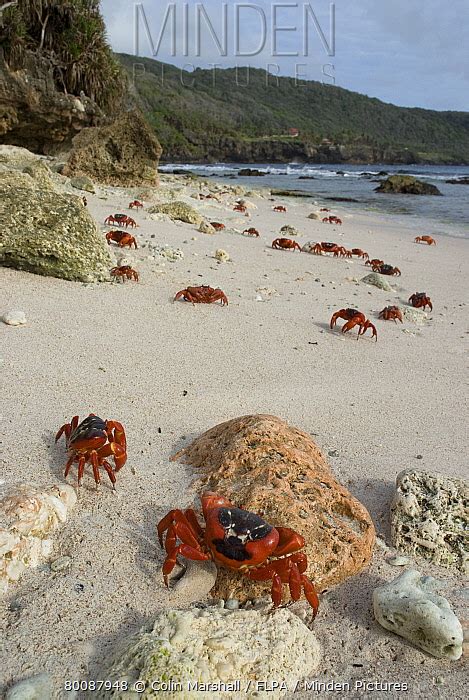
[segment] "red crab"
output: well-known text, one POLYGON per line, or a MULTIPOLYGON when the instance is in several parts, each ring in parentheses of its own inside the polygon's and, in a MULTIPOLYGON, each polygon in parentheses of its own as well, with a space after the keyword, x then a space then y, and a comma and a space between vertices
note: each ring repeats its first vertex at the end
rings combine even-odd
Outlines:
POLYGON ((128 227, 129 225, 133 228, 137 227, 136 222, 130 217, 125 214, 115 214, 107 217, 104 223, 107 225, 115 225, 128 227))
POLYGON ((120 248, 127 247, 132 248, 132 246, 137 250, 137 243, 135 237, 129 233, 121 231, 111 231, 106 234, 106 239, 109 246, 113 242, 117 243, 120 248))
POLYGON ((290 239, 286 238, 276 238, 272 243, 272 248, 275 249, 294 250, 298 249, 301 253, 301 248, 298 243, 290 239))
POLYGON ((204 303, 208 304, 220 301, 222 306, 224 305, 228 305, 228 300, 224 292, 220 288, 214 289, 207 285, 203 285, 201 286, 189 287, 178 292, 175 297, 174 302, 182 297, 186 301, 192 302, 192 304, 199 303, 204 303))
POLYGON ((125 282, 126 279, 132 280, 139 281, 139 276, 137 272, 128 265, 124 265, 126 266, 114 267, 111 271, 110 275, 117 278, 115 279, 121 279, 125 282))
POLYGON ((167 556, 163 565, 163 576, 166 585, 179 555, 195 561, 213 561, 224 568, 241 573, 251 580, 258 581, 272 580, 271 595, 274 609, 282 603, 282 585, 288 583, 292 600, 297 602, 303 592, 313 611, 314 618, 320 605, 314 586, 304 574, 307 568, 307 556, 301 551, 305 544, 304 538, 292 529, 272 526, 255 513, 236 507, 226 498, 211 492, 205 492, 202 496, 202 511, 205 522, 205 531, 199 523, 195 511, 191 509, 170 511, 158 524, 157 528, 160 545, 165 547, 167 556))
POLYGON ((134 209, 134 208, 138 210, 141 209, 143 209, 144 205, 139 201, 137 200, 135 200, 129 204, 129 209, 134 209))
POLYGON ((414 308, 422 308, 425 310, 426 306, 429 306, 431 311, 433 310, 433 306, 431 300, 424 291, 423 293, 414 293, 408 300, 414 308))
POLYGON ((368 253, 360 249, 354 248, 351 250, 352 254, 363 259, 368 260, 369 260, 369 256, 368 253))
POLYGON ((236 204, 233 209, 233 211, 244 213, 247 215, 248 215, 246 206, 242 204, 236 204))
POLYGON ((321 255, 328 252, 336 254, 336 252, 341 250, 342 248, 335 243, 329 242, 323 242, 319 243, 316 243, 312 249, 314 254, 321 255))
POLYGON ((398 306, 389 306, 384 308, 379 314, 379 319, 390 320, 394 320, 396 323, 398 319, 402 324, 403 322, 402 313, 398 306))
POLYGON ((215 222, 210 222, 210 225, 216 230, 223 230, 225 229, 225 225, 223 223, 215 222))
POLYGON ((400 276, 401 272, 399 268, 386 264, 382 264, 380 265, 376 265, 372 266, 372 270, 381 274, 388 275, 400 276))
POLYGON ((342 220, 339 218, 335 216, 331 215, 331 216, 323 218, 322 221, 323 223, 327 223, 332 224, 342 225, 342 220))
POLYGON ((63 433, 65 434, 67 450, 69 454, 69 458, 66 464, 64 475, 66 478, 73 463, 78 461, 78 485, 80 486, 86 463, 91 463, 94 477, 97 486, 101 483, 100 478, 99 467, 104 467, 114 487, 116 480, 115 474, 125 465, 127 459, 125 431, 121 423, 114 421, 105 421, 94 414, 91 414, 79 424, 79 416, 74 416, 70 423, 64 424, 57 433, 55 440, 57 442, 63 433), (107 461, 107 457, 113 457, 115 468, 107 461))
POLYGON ((321 207, 320 212, 325 212, 329 213, 330 211, 330 209, 326 208, 322 208, 321 207))
POLYGON ((287 212, 287 208, 284 206, 280 205, 273 207, 273 211, 276 212, 286 213, 287 212))
POLYGON ((366 266, 377 267, 381 267, 383 264, 384 266, 384 261, 378 259, 374 259, 370 260, 368 258, 365 263, 366 266))
POLYGON ((259 237, 260 234, 259 233, 256 228, 250 228, 243 231, 243 234, 247 234, 247 235, 255 237, 259 237))
POLYGON ((427 235, 422 235, 424 236, 418 236, 414 239, 416 243, 425 243, 429 245, 436 245, 436 241, 431 236, 427 235))
POLYGON ((372 329, 372 338, 375 337, 377 342, 377 331, 375 326, 367 319, 363 313, 355 309, 346 308, 348 309, 342 309, 334 313, 331 319, 330 324, 331 330, 335 325, 339 317, 347 321, 342 328, 342 333, 346 333, 353 328, 358 325, 358 332, 357 341, 361 335, 364 335, 368 329, 372 329))

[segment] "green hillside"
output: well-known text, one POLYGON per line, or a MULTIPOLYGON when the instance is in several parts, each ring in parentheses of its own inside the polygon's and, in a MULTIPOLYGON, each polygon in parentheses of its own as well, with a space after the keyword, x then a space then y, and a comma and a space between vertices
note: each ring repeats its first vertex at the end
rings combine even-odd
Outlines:
MULTIPOLYGON (((415 108, 402 108, 337 87, 310 81, 303 87, 297 87, 291 78, 270 78, 270 85, 266 86, 266 72, 251 68, 249 85, 245 87, 236 86, 236 69, 217 69, 215 83, 212 70, 197 69, 194 73, 182 73, 178 68, 149 59, 117 54, 119 59, 133 80, 136 96, 164 148, 164 158, 171 161, 212 160, 256 161, 301 159, 322 162, 426 162, 469 163, 469 112, 439 112, 415 108), (138 68, 134 81, 132 67, 136 62, 143 64, 145 69, 138 68), (295 138, 287 135, 291 128, 299 129, 300 135, 295 138)), ((240 69, 239 81, 245 82, 246 72, 240 69)))

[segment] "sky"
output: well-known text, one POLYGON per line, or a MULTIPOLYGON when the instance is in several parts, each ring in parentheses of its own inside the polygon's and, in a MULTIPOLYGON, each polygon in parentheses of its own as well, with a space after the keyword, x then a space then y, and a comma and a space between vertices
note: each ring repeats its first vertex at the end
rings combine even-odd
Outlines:
POLYGON ((198 2, 191 0, 100 0, 110 43, 115 51, 136 54, 135 30, 137 12, 139 19, 139 56, 149 56, 180 67, 243 66, 261 67, 280 75, 297 76, 299 80, 321 80, 398 105, 443 110, 469 111, 469 0, 334 0, 313 0, 306 2, 256 0, 252 2, 209 0, 198 2), (222 48, 217 45, 207 26, 206 16, 211 22, 222 48), (223 44, 224 6, 226 6, 226 52, 223 44), (200 51, 197 50, 197 15, 200 23, 200 51), (158 41, 167 11, 168 22, 159 45, 158 41), (332 5, 335 13, 335 32, 331 32, 332 5), (258 52, 250 56, 236 56, 237 43, 240 53, 258 52), (305 7, 309 18, 307 31, 304 22, 305 7), (188 37, 187 51, 184 56, 184 35, 188 37), (309 50, 305 55, 305 36, 309 50), (185 24, 185 7, 189 19, 185 24), (173 32, 176 46, 172 48, 173 32), (148 34, 154 43, 152 49, 148 34))

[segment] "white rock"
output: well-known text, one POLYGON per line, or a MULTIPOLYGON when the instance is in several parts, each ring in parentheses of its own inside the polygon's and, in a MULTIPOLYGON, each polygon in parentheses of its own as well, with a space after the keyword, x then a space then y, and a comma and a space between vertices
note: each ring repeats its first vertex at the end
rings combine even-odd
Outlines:
MULTIPOLYGON (((277 699, 287 693, 281 687, 270 692, 254 689, 246 693, 249 681, 275 680, 293 687, 299 679, 316 673, 321 657, 320 645, 312 631, 289 610, 280 609, 268 614, 269 605, 261 611, 249 610, 230 610, 214 606, 206 609, 168 610, 159 614, 151 630, 144 629, 130 641, 127 648, 119 651, 105 677, 113 681, 124 678, 132 685, 137 680, 146 681, 146 688, 170 678, 174 684, 181 682, 182 692, 176 686, 164 693, 165 698, 195 700, 205 694, 188 688, 188 682, 216 683, 241 681, 241 694, 221 689, 214 694, 207 693, 207 697, 225 698, 254 697, 277 699)), ((117 690, 99 692, 96 697, 115 700, 127 697, 117 690)))
POLYGON ((422 577, 419 571, 410 569, 391 582, 377 588, 373 593, 373 604, 375 618, 384 628, 398 634, 433 656, 453 660, 458 660, 462 656, 463 631, 460 622, 453 612, 447 600, 434 592, 437 585, 432 577, 422 577))
POLYGON ((52 681, 50 676, 46 673, 43 673, 21 681, 10 688, 6 693, 5 700, 48 700, 51 698, 52 686, 52 681))
POLYGON ((217 249, 214 256, 218 261, 222 262, 226 262, 230 261, 230 256, 227 251, 226 251, 222 249, 217 249))
POLYGON ((19 310, 10 310, 3 315, 2 319, 4 323, 8 325, 15 326, 26 325, 27 321, 26 316, 24 312, 19 310))

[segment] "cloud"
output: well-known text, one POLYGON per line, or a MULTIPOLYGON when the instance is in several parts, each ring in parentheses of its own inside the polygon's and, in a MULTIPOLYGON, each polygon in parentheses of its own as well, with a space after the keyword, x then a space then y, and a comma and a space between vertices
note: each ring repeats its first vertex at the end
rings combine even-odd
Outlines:
MULTIPOLYGON (((227 1, 228 56, 221 56, 202 18, 200 56, 196 56, 195 17, 197 2, 176 1, 176 33, 177 55, 171 55, 170 30, 166 32, 157 56, 160 60, 180 66, 190 63, 203 68, 214 62, 222 66, 247 65, 264 68, 270 63, 278 63, 281 75, 295 75, 295 64, 308 64, 299 70, 310 79, 320 79, 323 64, 334 64, 337 85, 397 104, 430 108, 468 110, 469 80, 469 62, 466 55, 469 42, 469 3, 465 0, 420 0, 394 0, 387 2, 372 0, 335 0, 336 16, 336 55, 329 58, 314 26, 310 26, 310 56, 303 57, 303 2, 298 2, 296 7, 277 7, 277 26, 297 26, 296 31, 278 31, 277 48, 280 53, 297 52, 298 56, 272 56, 274 34, 272 30, 273 3, 260 0, 253 2, 265 12, 267 30, 265 48, 257 56, 235 57, 235 1, 227 1), (183 5, 188 7, 190 22, 189 56, 183 56, 183 38, 184 34, 183 5)), ((128 0, 102 0, 102 7, 111 44, 115 50, 130 53, 135 53, 135 2, 128 0)), ((240 45, 245 51, 258 45, 262 35, 262 24, 258 11, 243 9, 240 16, 240 45)), ((152 0, 141 0, 153 40, 156 45, 168 3, 152 0)), ((217 0, 206 0, 202 3, 217 33, 221 37, 223 27, 222 4, 217 0)), ((325 37, 329 39, 329 0, 311 0, 311 6, 317 16, 325 37)), ((141 55, 151 55, 142 21, 140 27, 141 55)), ((292 4, 292 0, 284 0, 276 5, 292 4)))

